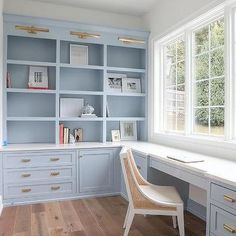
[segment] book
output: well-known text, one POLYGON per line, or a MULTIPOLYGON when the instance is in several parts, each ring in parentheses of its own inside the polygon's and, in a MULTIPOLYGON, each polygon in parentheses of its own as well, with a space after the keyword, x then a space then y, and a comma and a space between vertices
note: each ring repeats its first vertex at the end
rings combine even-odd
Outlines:
POLYGON ((67 129, 68 131, 68 128, 64 127, 64 142, 62 143, 67 144, 68 142, 67 138, 68 136, 67 131, 68 133, 67 129))
POLYGON ((64 144, 64 124, 60 124, 59 127, 59 142, 60 144, 64 144))

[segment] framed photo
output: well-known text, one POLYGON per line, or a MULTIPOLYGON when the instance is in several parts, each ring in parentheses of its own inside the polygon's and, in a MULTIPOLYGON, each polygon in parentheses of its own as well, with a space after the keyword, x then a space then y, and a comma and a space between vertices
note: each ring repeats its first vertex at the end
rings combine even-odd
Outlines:
POLYGON ((122 81, 122 92, 127 93, 141 93, 141 82, 139 78, 123 78, 122 81))
POLYGON ((83 129, 81 128, 76 129, 74 131, 74 135, 75 141, 76 143, 84 141, 83 140, 83 129))
POLYGON ((109 92, 113 92, 120 93, 122 92, 122 79, 126 77, 126 75, 125 74, 121 74, 109 73, 107 79, 107 89, 109 92))
POLYGON ((121 140, 137 140, 137 125, 136 121, 121 121, 120 124, 120 130, 121 136, 121 140))
POLYGON ((120 130, 113 130, 111 131, 112 137, 112 142, 119 142, 121 140, 120 135, 120 130))
POLYGON ((31 66, 30 65, 29 72, 29 78, 28 87, 34 89, 48 89, 48 69, 47 67, 31 66))
POLYGON ((83 45, 71 44, 70 45, 70 64, 79 65, 88 65, 88 46, 83 45))
POLYGON ((67 117, 80 117, 82 114, 82 109, 84 106, 84 99, 80 98, 60 98, 60 117, 64 118, 67 117))

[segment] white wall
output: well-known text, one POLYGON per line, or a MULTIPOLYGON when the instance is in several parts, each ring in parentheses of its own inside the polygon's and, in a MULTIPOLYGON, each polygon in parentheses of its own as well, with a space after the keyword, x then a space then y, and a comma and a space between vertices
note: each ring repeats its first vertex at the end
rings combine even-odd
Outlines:
POLYGON ((141 29, 145 29, 143 21, 141 17, 125 15, 112 13, 86 9, 69 6, 57 5, 49 3, 38 2, 27 0, 4 0, 4 13, 15 14, 20 15, 40 17, 63 20, 72 21, 76 21, 82 23, 93 24, 105 26, 110 26, 122 28, 141 29))

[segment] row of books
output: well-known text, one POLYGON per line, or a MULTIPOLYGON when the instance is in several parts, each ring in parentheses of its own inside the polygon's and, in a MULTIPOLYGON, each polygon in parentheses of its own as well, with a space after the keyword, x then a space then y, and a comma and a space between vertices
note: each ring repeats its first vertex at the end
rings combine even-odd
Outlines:
POLYGON ((60 144, 69 144, 70 142, 70 129, 66 127, 64 127, 64 124, 60 124, 59 135, 59 140, 60 144))

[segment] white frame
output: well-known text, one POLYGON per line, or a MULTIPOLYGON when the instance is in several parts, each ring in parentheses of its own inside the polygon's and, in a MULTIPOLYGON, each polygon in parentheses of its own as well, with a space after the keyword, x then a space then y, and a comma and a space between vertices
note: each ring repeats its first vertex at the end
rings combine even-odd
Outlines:
POLYGON ((73 65, 88 65, 88 46, 84 45, 72 44, 74 43, 70 44, 70 64, 73 65), (73 51, 76 52, 76 55, 73 54, 73 51))
POLYGON ((120 130, 111 130, 112 140, 112 142, 120 142, 121 140, 120 130))
POLYGON ((120 121, 120 128, 121 140, 124 141, 133 141, 137 140, 137 122, 135 121, 120 121), (133 136, 127 136, 125 131, 125 127, 124 127, 126 123, 130 123, 134 126, 132 127, 133 129, 133 136))
POLYGON ((125 74, 109 73, 107 74, 106 83, 106 87, 108 92, 117 93, 121 93, 122 91, 122 82, 123 78, 125 78, 128 76, 125 74), (115 79, 119 79, 121 82, 121 87, 119 88, 111 88, 109 85, 109 79, 112 79, 110 78, 115 79))
POLYGON ((47 89, 49 88, 48 79, 48 67, 42 66, 30 66, 29 69, 29 74, 28 87, 31 89, 47 89), (42 80, 43 81, 39 82, 34 81, 34 77, 36 72, 42 73, 42 80))
POLYGON ((125 93, 141 93, 141 79, 139 78, 123 78, 122 81, 122 92, 125 93), (134 83, 136 84, 136 88, 135 90, 128 88, 128 83, 134 83))

